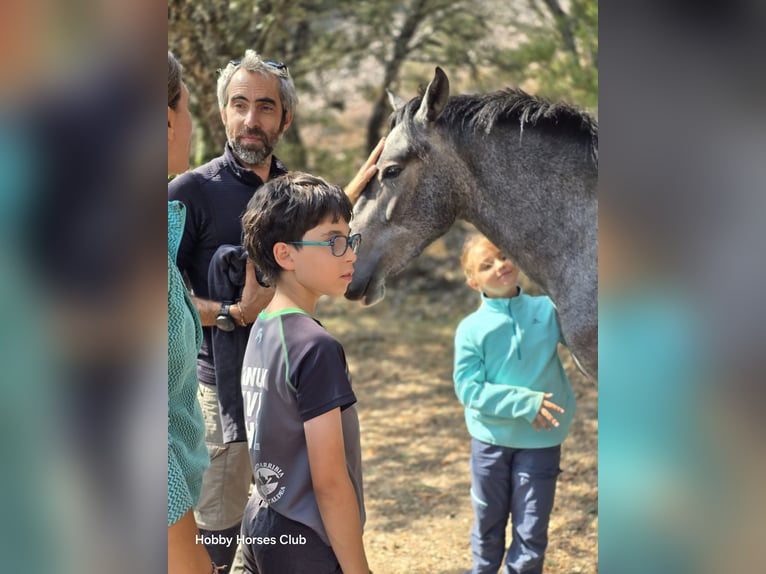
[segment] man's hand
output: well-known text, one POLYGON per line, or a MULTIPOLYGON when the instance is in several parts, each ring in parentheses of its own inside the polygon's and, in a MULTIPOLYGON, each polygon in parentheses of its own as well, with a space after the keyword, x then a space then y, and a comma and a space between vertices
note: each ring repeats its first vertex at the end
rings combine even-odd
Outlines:
POLYGON ((246 278, 240 301, 231 307, 231 316, 239 326, 245 326, 252 323, 257 319, 258 315, 268 304, 271 300, 274 294, 274 288, 270 287, 266 288, 261 286, 256 279, 255 268, 249 257, 246 263, 246 278))
POLYGON ((538 431, 542 428, 546 430, 551 430, 551 424, 554 427, 558 427, 560 422, 552 415, 550 411, 555 411, 560 413, 564 413, 564 409, 556 404, 549 400, 554 395, 551 393, 546 393, 537 416, 532 422, 532 426, 538 431))
POLYGON ((382 138, 370 154, 368 158, 351 181, 345 188, 344 191, 351 201, 352 204, 355 204, 367 184, 372 178, 377 171, 376 163, 385 144, 385 138, 382 138))

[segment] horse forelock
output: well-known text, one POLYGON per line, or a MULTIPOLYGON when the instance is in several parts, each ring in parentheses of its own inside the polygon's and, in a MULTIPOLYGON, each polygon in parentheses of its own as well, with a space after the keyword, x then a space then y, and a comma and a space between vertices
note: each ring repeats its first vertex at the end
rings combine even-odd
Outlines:
POLYGON ((418 109, 422 100, 422 96, 416 96, 408 101, 407 103, 393 111, 389 118, 389 131, 393 129, 395 126, 407 121, 412 122, 414 116, 418 109))
MULTIPOLYGON (((408 103, 392 113, 389 122, 389 139, 395 135, 393 134, 395 127, 399 129, 403 135, 406 142, 406 153, 402 155, 409 157, 416 157, 422 160, 426 157, 432 146, 424 127, 411 119, 419 104, 415 105, 414 112, 412 108, 413 100, 408 103)), ((414 100, 420 100, 420 96, 414 100)))
MULTIPOLYGON (((592 161, 598 167, 598 122, 589 113, 565 102, 554 102, 541 97, 531 95, 518 88, 508 88, 491 93, 472 95, 456 95, 450 97, 446 107, 435 123, 461 131, 482 131, 489 134, 495 126, 517 123, 522 134, 525 126, 547 128, 576 137, 588 144, 592 161)), ((420 141, 414 119, 423 96, 417 96, 391 114, 389 121, 390 130, 400 124, 413 141, 420 141)))

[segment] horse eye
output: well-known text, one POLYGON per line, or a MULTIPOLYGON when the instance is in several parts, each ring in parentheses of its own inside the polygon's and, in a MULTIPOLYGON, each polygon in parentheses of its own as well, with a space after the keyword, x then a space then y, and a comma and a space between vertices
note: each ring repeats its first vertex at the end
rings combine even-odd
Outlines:
POLYGON ((392 165, 385 167, 382 173, 382 179, 395 178, 401 173, 402 169, 400 166, 395 165, 392 165))

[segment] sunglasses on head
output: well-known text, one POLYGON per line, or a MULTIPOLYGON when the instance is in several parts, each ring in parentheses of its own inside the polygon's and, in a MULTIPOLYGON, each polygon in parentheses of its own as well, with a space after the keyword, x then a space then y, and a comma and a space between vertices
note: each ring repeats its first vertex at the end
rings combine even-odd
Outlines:
MULTIPOLYGON (((289 76, 289 70, 286 64, 269 60, 271 61, 263 61, 264 64, 276 70, 279 76, 285 78, 289 76)), ((241 63, 241 59, 235 59, 229 61, 229 65, 235 66, 239 66, 241 63)))

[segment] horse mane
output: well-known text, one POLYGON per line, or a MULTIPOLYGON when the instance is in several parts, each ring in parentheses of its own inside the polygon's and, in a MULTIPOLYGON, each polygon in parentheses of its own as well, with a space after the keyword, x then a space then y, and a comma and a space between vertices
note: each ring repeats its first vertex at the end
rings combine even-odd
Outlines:
MULTIPOLYGON (((570 104, 563 102, 553 102, 544 98, 531 95, 518 88, 507 88, 495 92, 484 94, 451 96, 444 110, 438 119, 437 124, 459 127, 464 130, 491 132, 495 125, 518 123, 522 138, 525 125, 533 127, 547 128, 579 138, 587 142, 594 162, 598 166, 598 123, 591 115, 570 104)), ((390 119, 390 128, 405 120, 413 118, 419 107, 422 99, 422 95, 414 98, 394 112, 390 119)))

